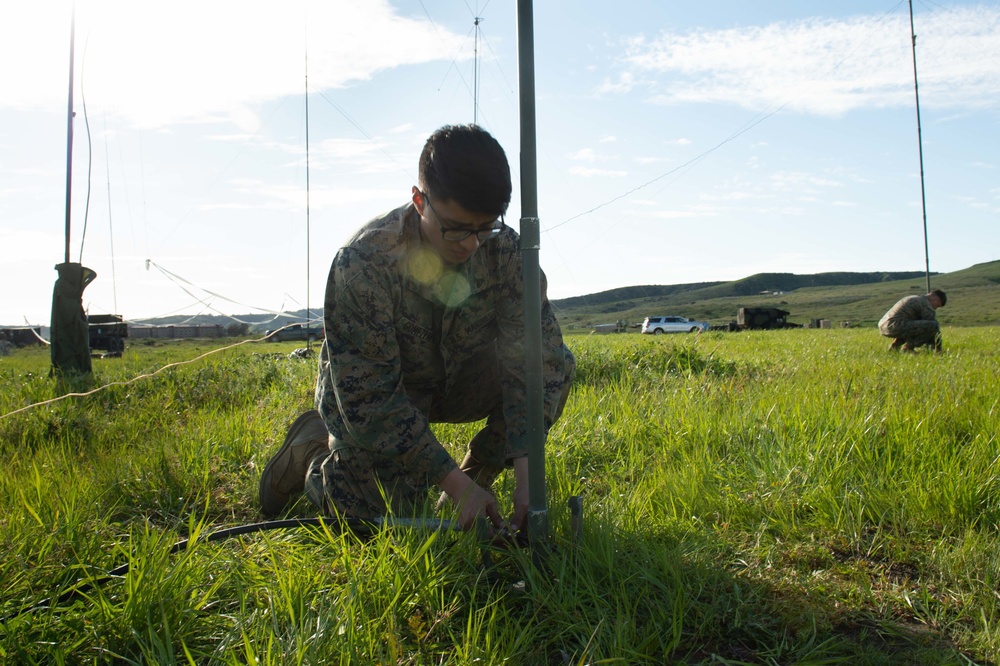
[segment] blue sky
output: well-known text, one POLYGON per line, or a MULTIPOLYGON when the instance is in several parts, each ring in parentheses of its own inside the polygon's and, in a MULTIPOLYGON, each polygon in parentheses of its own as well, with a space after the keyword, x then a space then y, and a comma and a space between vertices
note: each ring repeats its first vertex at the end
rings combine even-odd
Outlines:
MULTIPOLYGON (((514 3, 497 0, 161 3, 89 2, 76 2, 75 102, 71 258, 97 270, 98 278, 83 294, 91 313, 117 312, 135 320, 177 313, 235 313, 320 307, 328 264, 341 243, 363 222, 408 200, 422 141, 439 125, 480 121, 505 147, 518 181, 517 37, 514 3), (309 83, 309 238, 307 243, 304 92, 307 52, 309 83), (480 16, 479 93, 474 96, 475 16, 480 16)), ((541 259, 554 299, 624 286, 738 279, 759 272, 924 270, 924 233, 907 2, 609 2, 542 0, 534 6, 541 259)), ((931 270, 946 273, 1000 257, 1000 3, 914 1, 931 270)), ((8 3, 0 9, 0 266, 0 324, 48 324, 55 265, 64 259, 66 131, 70 3, 8 3)), ((517 225, 520 193, 517 185, 507 222, 517 225)))

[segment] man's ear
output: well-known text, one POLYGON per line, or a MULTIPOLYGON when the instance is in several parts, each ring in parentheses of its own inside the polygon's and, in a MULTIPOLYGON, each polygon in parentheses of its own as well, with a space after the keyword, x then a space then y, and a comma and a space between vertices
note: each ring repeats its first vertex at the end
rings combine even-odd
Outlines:
POLYGON ((423 215, 423 209, 425 204, 425 200, 423 195, 419 189, 415 185, 411 189, 411 201, 417 209, 420 214, 423 215))

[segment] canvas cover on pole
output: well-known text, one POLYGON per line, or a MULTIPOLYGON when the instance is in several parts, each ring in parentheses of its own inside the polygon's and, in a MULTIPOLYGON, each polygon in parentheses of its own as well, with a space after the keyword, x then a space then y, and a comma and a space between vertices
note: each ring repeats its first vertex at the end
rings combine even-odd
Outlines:
POLYGON ((58 273, 53 293, 50 327, 50 349, 53 372, 89 374, 92 369, 89 344, 89 335, 88 322, 82 304, 83 290, 96 278, 97 272, 78 263, 65 262, 54 266, 58 273))

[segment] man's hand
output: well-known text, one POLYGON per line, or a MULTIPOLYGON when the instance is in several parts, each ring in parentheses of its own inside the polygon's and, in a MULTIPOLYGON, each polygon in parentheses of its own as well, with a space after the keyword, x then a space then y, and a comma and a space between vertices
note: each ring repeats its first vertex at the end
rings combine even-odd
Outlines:
POLYGON ((515 482, 515 489, 513 495, 513 513, 509 522, 510 533, 514 534, 526 527, 527 516, 529 507, 528 457, 513 459, 513 467, 515 482))
POLYGON ((457 467, 447 474, 438 484, 453 502, 457 508, 459 523, 464 530, 469 530, 475 527, 476 518, 481 515, 486 517, 495 529, 500 529, 502 521, 495 497, 476 483, 466 474, 457 467))

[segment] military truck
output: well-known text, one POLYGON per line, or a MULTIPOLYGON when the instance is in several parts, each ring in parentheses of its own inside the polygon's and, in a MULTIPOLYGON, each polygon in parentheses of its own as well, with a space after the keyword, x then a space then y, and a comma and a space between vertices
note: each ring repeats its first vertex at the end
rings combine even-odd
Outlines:
POLYGON ((125 340, 128 336, 128 328, 121 315, 107 314, 103 315, 91 315, 87 316, 89 331, 89 346, 91 350, 104 350, 110 354, 120 354, 125 348, 125 340))
POLYGON ((0 341, 4 341, 18 347, 29 345, 43 344, 44 340, 41 335, 41 331, 40 327, 28 327, 22 327, 6 328, 0 329, 0 341))
POLYGON ((763 307, 741 307, 738 311, 736 320, 732 320, 727 327, 729 331, 746 330, 763 330, 789 328, 800 328, 800 324, 791 323, 787 319, 790 313, 779 308, 763 307))

